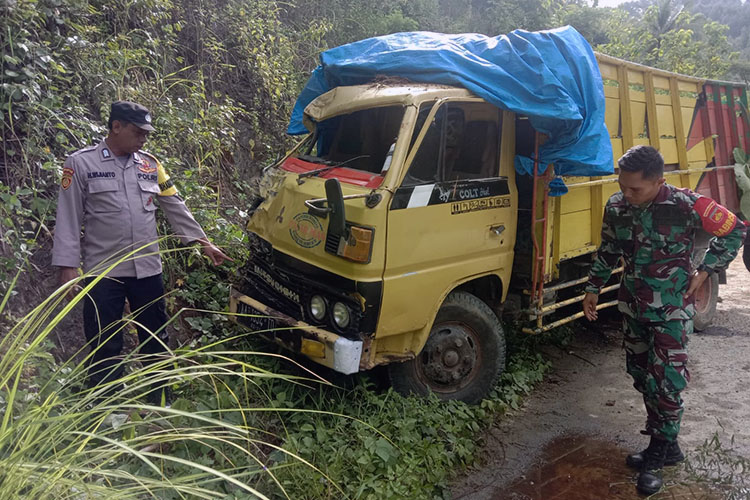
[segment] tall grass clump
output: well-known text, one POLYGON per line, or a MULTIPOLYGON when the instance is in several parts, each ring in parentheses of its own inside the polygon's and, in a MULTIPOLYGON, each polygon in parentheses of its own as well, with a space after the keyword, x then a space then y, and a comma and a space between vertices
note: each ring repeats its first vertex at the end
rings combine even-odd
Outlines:
MULTIPOLYGON (((232 350, 222 347, 238 340, 231 338, 192 349, 177 348, 156 362, 140 363, 144 358, 137 350, 124 356, 121 362, 126 364, 126 374, 119 380, 86 389, 84 364, 55 363, 48 351, 50 333, 103 276, 84 276, 58 289, 6 331, 0 341, 0 500, 10 499, 219 498, 290 498, 284 486, 276 478, 276 468, 268 459, 271 452, 284 456, 285 463, 300 463, 315 470, 309 461, 279 446, 283 440, 268 423, 269 411, 280 417, 293 408, 272 408, 263 387, 273 378, 277 384, 315 386, 323 382, 320 378, 273 374, 255 362, 269 355, 246 350, 232 350), (147 405, 145 395, 155 387, 177 388, 178 397, 170 407, 147 405), (72 286, 82 286, 82 290, 71 300, 65 299, 72 286)), ((119 328, 130 328, 134 314, 126 316, 119 328)))

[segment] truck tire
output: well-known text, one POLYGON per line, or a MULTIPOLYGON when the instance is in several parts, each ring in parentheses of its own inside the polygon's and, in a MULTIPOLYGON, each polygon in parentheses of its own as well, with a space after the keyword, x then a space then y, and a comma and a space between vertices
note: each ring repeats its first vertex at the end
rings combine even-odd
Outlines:
POLYGON ((459 400, 471 404, 477 403, 487 396, 496 384, 505 366, 505 338, 500 320, 487 304, 472 294, 456 290, 447 297, 438 312, 425 346, 415 359, 388 365, 391 384, 396 391, 402 394, 424 396, 433 391, 441 400, 459 400))
POLYGON ((718 299, 719 279, 717 273, 711 273, 701 286, 695 293, 695 309, 696 313, 694 319, 694 329, 701 332, 710 326, 715 315, 718 299))

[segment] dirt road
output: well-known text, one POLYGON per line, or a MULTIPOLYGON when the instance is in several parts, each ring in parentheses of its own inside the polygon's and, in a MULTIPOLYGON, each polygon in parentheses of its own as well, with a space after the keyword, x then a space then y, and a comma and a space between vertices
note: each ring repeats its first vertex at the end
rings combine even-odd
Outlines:
MULTIPOLYGON (((641 400, 624 368, 624 353, 619 332, 590 331, 581 327, 573 343, 564 350, 553 348, 548 352, 554 364, 550 376, 526 400, 522 409, 503 418, 487 435, 483 463, 455 482, 452 491, 454 500, 524 499, 535 500, 636 499, 633 472, 623 465, 625 454, 646 446, 648 438, 638 433, 645 424, 645 411, 641 400)), ((686 406, 680 440, 688 455, 717 432, 722 442, 728 444, 734 435, 734 448, 742 457, 750 458, 750 302, 750 275, 738 258, 728 269, 728 284, 721 286, 717 315, 713 325, 704 332, 693 334, 689 341, 691 382, 684 394, 686 406)), ((663 498, 713 498, 712 495, 694 488, 674 487, 663 498)))

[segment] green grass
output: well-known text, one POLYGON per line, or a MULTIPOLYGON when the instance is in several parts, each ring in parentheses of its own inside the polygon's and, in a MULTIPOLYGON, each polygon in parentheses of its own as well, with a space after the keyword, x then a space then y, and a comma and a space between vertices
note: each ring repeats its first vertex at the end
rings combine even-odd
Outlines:
MULTIPOLYGON (((57 290, 4 333, 0 346, 0 499, 85 498, 211 498, 269 498, 256 487, 256 482, 277 497, 289 497, 266 461, 269 450, 276 450, 292 462, 307 462, 276 445, 282 440, 265 429, 265 415, 272 408, 264 398, 263 385, 273 378, 290 386, 322 384, 321 379, 272 373, 252 362, 269 354, 223 349, 215 342, 191 349, 177 349, 159 362, 144 366, 137 350, 125 356, 126 374, 119 380, 91 389, 84 389, 85 370, 82 365, 56 364, 50 354, 49 334, 101 277, 88 284, 71 302, 64 298, 70 286, 83 283, 83 277, 57 290), (150 406, 143 401, 152 387, 174 386, 182 396, 169 409, 150 406), (114 384, 124 384, 123 390, 110 391, 114 384)), ((121 325, 128 329, 132 314, 121 325)))

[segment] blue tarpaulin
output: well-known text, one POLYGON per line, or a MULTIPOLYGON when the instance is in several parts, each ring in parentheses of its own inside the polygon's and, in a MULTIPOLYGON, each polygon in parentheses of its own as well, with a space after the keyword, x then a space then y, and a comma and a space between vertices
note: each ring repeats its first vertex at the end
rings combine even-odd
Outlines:
MULTIPOLYGON (((344 45, 321 53, 320 63, 296 101, 287 133, 295 135, 308 132, 302 122, 304 108, 318 96, 337 86, 363 84, 379 75, 396 76, 419 82, 444 84, 463 87, 496 106, 528 116, 534 128, 550 137, 539 153, 542 164, 554 163, 557 175, 596 176, 613 174, 613 163, 610 137, 605 125, 605 101, 601 77, 594 53, 587 41, 571 26, 547 31, 531 32, 516 30, 507 35, 493 37, 477 34, 461 34, 451 35, 426 32, 407 32, 371 38, 344 45)), ((533 160, 518 156, 515 163, 517 171, 527 174, 533 171, 533 160)), ((566 190, 561 180, 557 178, 553 185, 553 194, 563 194, 566 190)))

